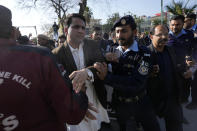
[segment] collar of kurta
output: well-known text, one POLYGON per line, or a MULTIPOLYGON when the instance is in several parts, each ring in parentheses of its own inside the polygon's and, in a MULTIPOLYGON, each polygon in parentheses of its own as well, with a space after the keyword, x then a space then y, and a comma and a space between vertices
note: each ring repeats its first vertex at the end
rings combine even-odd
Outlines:
POLYGON ((79 48, 75 48, 75 49, 68 43, 67 43, 72 53, 73 52, 77 51, 82 48, 83 48, 84 43, 83 42, 79 44, 79 48))

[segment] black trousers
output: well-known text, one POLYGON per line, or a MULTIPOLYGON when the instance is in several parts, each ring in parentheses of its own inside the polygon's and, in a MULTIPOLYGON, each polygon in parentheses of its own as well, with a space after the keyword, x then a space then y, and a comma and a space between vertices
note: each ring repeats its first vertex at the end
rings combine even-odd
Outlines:
POLYGON ((188 100, 188 98, 190 94, 190 93, 191 79, 182 79, 182 90, 181 94, 182 92, 181 97, 181 101, 183 102, 187 102, 188 100))
POLYGON ((197 70, 194 75, 194 79, 192 81, 191 90, 192 102, 197 104, 197 70))
POLYGON ((129 125, 128 121, 129 121, 131 117, 135 117, 133 118, 138 122, 140 122, 144 130, 145 131, 160 131, 159 123, 158 122, 156 118, 156 116, 151 105, 149 98, 146 96, 137 102, 136 103, 132 102, 129 103, 119 102, 116 106, 117 119, 120 127, 120 131, 129 131, 133 129, 128 129, 128 125, 129 125))
POLYGON ((167 109, 165 115, 164 113, 164 117, 166 125, 166 131, 183 131, 183 125, 182 127, 183 119, 183 113, 181 105, 174 99, 176 98, 172 98, 168 100, 167 109))

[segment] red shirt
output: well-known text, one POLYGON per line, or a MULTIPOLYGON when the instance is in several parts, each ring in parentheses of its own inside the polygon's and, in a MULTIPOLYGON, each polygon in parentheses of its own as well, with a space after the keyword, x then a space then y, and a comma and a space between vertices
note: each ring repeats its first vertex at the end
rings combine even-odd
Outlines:
POLYGON ((65 131, 64 123, 73 124, 77 124, 83 119, 87 109, 88 101, 86 95, 82 92, 75 94, 70 83, 70 80, 63 78, 52 55, 49 51, 35 47, 22 46, 10 44, 3 44, 0 40, 0 108, 0 131, 8 130, 12 131, 65 131))

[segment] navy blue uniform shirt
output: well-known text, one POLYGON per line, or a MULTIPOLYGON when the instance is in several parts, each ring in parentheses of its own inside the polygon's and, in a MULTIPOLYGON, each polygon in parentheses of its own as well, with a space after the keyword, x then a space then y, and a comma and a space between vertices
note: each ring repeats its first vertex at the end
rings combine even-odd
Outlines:
MULTIPOLYGON (((112 85, 117 91, 119 96, 128 97, 135 96, 139 94, 141 92, 145 90, 145 85, 151 65, 150 60, 150 53, 148 49, 144 46, 139 46, 135 40, 134 42, 129 49, 122 53, 122 54, 119 59, 119 63, 112 63, 112 74, 108 74, 105 81, 108 84, 112 85)), ((120 47, 121 46, 117 47, 120 48, 120 47)))

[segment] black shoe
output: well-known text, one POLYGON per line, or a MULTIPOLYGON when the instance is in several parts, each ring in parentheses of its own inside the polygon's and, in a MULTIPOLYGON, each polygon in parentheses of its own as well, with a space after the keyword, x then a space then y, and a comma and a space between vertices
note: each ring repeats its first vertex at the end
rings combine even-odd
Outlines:
POLYGON ((189 124, 188 120, 183 116, 183 120, 182 123, 185 124, 189 124))
POLYGON ((192 102, 188 104, 185 106, 185 107, 190 110, 192 110, 197 109, 197 104, 192 102))

